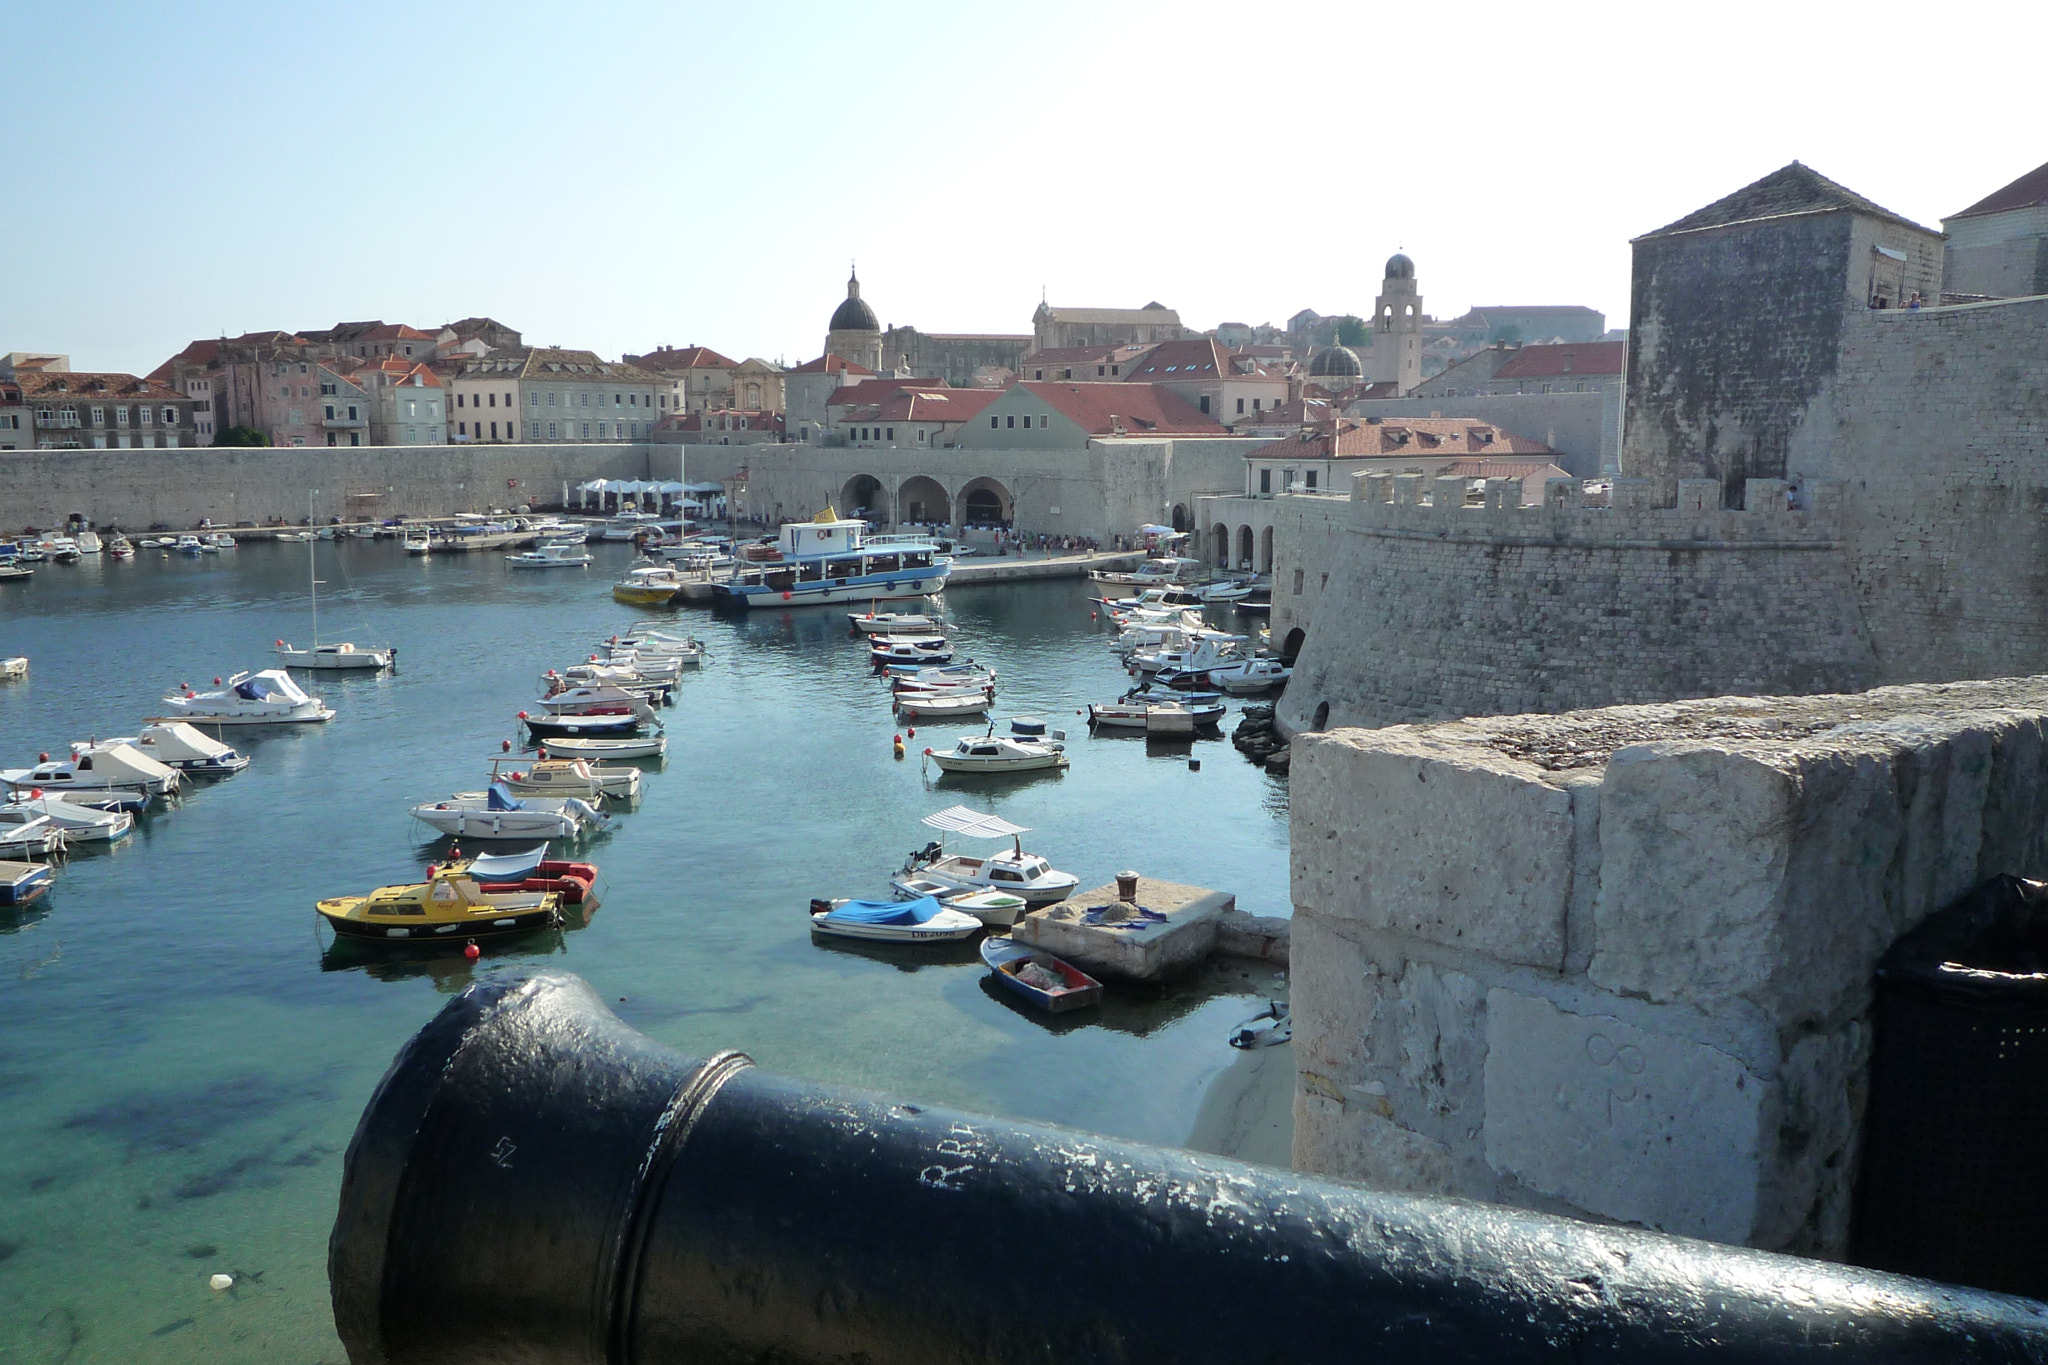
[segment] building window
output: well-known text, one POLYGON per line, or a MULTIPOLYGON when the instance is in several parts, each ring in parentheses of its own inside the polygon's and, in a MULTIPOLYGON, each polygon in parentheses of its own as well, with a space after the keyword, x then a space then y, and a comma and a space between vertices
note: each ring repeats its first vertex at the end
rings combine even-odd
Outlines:
POLYGON ((1104 375, 1106 371, 1106 367, 1099 365, 1097 366, 1098 378, 1104 375))
POLYGON ((330 431, 326 435, 326 444, 331 447, 336 446, 338 442, 336 433, 330 431))
POLYGON ((1041 429, 1049 429, 1049 415, 1045 414, 1040 414, 1039 421, 1039 425, 1041 429))
POLYGON ((547 395, 547 406, 556 406, 556 394, 551 391, 547 395))
POLYGON ((349 405, 347 409, 347 416, 350 421, 354 421, 359 420, 359 409, 357 405, 349 405))
POLYGON ((607 436, 608 423, 604 421, 597 422, 597 429, 596 434, 599 439, 605 439, 607 436))
POLYGON ((360 433, 350 432, 350 446, 360 446, 361 442, 361 437, 360 433))
POLYGON ((1110 369, 1112 377, 1120 375, 1120 365, 1112 365, 1110 369))
POLYGON ((1031 428, 1031 418, 1028 414, 1023 417, 1023 427, 1027 430, 1031 428))
POLYGON ((1034 379, 1040 381, 1044 380, 1044 372, 1042 369, 1034 371, 1034 379))
POLYGON ((1271 470, 1268 466, 1259 470, 1259 490, 1261 494, 1269 494, 1271 490, 1271 470))
POLYGON ((1241 397, 1236 400, 1236 413, 1242 415, 1245 411, 1245 400, 1241 397))
POLYGON ((1210 396, 1205 394, 1200 396, 1200 411, 1204 414, 1210 413, 1210 396))
POLYGON ((498 423, 494 421, 490 423, 490 438, 494 440, 498 439, 498 423))
POLYGON ((1305 473, 1305 485, 1308 490, 1315 490, 1318 486, 1318 469, 1307 469, 1305 473))
POLYGON ((550 440, 557 439, 557 424, 553 423, 548 423, 548 436, 550 440))
POLYGON ((466 426, 466 422, 458 422, 458 435, 467 435, 466 426))
POLYGON ((1015 415, 1009 415, 1007 421, 1007 427, 1014 429, 1016 425, 1016 419, 1015 415))
POLYGON ((1000 429, 1000 417, 996 415, 992 415, 990 419, 991 429, 1000 429))
POLYGON ((582 437, 587 440, 590 436, 590 424, 586 422, 582 424, 582 437))
POLYGON ((541 396, 538 391, 530 393, 530 406, 538 407, 541 403, 541 396))
POLYGON ((923 444, 927 443, 927 433, 926 429, 921 428, 917 430, 916 440, 919 444, 923 444))
POLYGON ((105 415, 104 408, 96 406, 90 409, 90 417, 92 425, 102 427, 105 423, 105 415))
MULTIPOLYGON (((1261 404, 1262 400, 1255 398, 1253 400, 1253 410, 1255 414, 1261 410, 1261 404)), ((1241 401, 1239 410, 1242 411, 1241 401)))
POLYGON ((459 390, 456 394, 458 408, 465 407, 465 394, 459 390))
POLYGON ((330 382, 323 382, 320 386, 320 391, 323 396, 332 396, 336 394, 337 390, 336 385, 330 382))
POLYGON ((129 424, 129 409, 124 406, 116 406, 115 411, 115 425, 120 426, 125 426, 129 424))
POLYGON ((590 395, 588 391, 582 391, 579 396, 580 398, 580 406, 589 406, 590 395))
MULTIPOLYGON (((138 408, 138 425, 146 426, 151 424, 153 419, 153 413, 150 407, 145 406, 138 408)), ((75 415, 73 421, 66 424, 68 425, 75 424, 75 415)), ((66 409, 69 415, 70 410, 66 409)))
POLYGON ((1292 590, 1294 595, 1300 595, 1303 589, 1304 569, 1296 568, 1293 572, 1293 585, 1292 590))
POLYGON ((895 439, 893 427, 888 427, 886 431, 885 439, 892 441, 895 439))

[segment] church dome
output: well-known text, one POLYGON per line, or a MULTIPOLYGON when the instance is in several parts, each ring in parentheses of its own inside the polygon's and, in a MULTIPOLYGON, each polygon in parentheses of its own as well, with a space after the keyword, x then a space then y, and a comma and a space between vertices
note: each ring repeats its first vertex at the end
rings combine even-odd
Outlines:
POLYGON ((1404 254, 1398 252, 1388 259, 1385 268, 1385 279, 1413 279, 1415 272, 1414 262, 1404 254))
POLYGON ((847 297, 833 313, 828 330, 832 332, 853 331, 866 331, 879 333, 882 329, 874 311, 860 296, 860 287, 856 276, 850 276, 847 288, 847 297))
POLYGON ((1335 345, 1318 352, 1312 359, 1308 370, 1311 378, 1362 378, 1363 366, 1357 354, 1349 348, 1341 345, 1335 345))

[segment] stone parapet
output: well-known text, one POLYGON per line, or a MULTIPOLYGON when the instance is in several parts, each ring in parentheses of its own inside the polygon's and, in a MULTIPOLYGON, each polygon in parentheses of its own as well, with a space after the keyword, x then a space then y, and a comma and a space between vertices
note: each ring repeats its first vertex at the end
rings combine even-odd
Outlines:
POLYGON ((1459 477, 1426 478, 1418 474, 1369 473, 1355 476, 1351 498, 1353 527, 1364 534, 1513 544, 1580 545, 1600 547, 1713 549, 1769 547, 1831 549, 1841 546, 1840 483, 1814 483, 1803 489, 1804 506, 1792 506, 1790 483, 1777 479, 1749 479, 1743 509, 1723 509, 1719 484, 1712 480, 1681 480, 1675 507, 1652 507, 1649 480, 1613 479, 1607 506, 1587 505, 1579 480, 1555 477, 1547 482, 1543 502, 1523 505, 1517 479, 1488 479, 1480 503, 1468 501, 1469 480, 1459 477))
POLYGON ((1299 736, 1292 766, 1292 998, 1296 1028, 1296 1165, 1398 1189, 1447 1193, 1630 1222, 1668 1231, 1834 1258, 1845 1253, 1871 1039, 1872 971, 1885 948, 1928 914, 1994 874, 2048 875, 2048 676, 1792 698, 1739 697, 1299 736))

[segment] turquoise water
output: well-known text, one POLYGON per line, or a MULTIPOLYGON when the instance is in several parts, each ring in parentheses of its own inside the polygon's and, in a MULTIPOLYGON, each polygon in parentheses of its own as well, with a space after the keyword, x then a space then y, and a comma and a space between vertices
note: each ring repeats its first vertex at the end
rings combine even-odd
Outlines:
MULTIPOLYGON (((602 905, 586 927, 487 950, 481 962, 334 960, 316 930, 313 900, 411 878, 440 850, 407 807, 478 784, 546 667, 583 658, 596 638, 645 613, 610 602, 607 585, 631 556, 604 545, 591 571, 508 572, 496 554, 409 560, 388 540, 317 545, 323 637, 398 645, 397 673, 315 682, 339 714, 331 724, 228 732, 256 762, 240 776, 196 784, 115 850, 76 855, 42 904, 0 921, 0 1361, 338 1361, 323 1260, 343 1150, 369 1092, 399 1046, 454 992, 479 976, 541 964, 581 972, 634 1027, 695 1056, 733 1046, 781 1072, 1160 1143, 1186 1140, 1204 1087, 1233 1058, 1224 1038, 1272 973, 1219 966, 1157 994, 1116 993, 1097 1017, 1054 1028, 989 990, 971 950, 824 947, 803 918, 810 896, 886 894, 887 875, 930 836, 919 817, 960 801, 1034 828, 1025 844, 1095 887, 1120 868, 1235 891, 1248 911, 1286 915, 1286 789, 1220 742, 1161 752, 1133 739, 1088 739, 1074 709, 1124 685, 1079 581, 957 588, 946 602, 967 653, 1002 670, 998 713, 1065 717, 1075 760, 1066 775, 926 783, 913 756, 965 731, 944 725, 919 734, 909 761, 892 760, 889 702, 831 607, 727 621, 682 612, 713 653, 664 716, 672 747, 632 810, 583 852, 603 869, 602 905), (206 1288, 216 1271, 237 1276, 228 1294, 206 1288)), ((0 767, 93 735, 131 734, 169 685, 267 665, 272 638, 307 639, 306 546, 258 544, 222 556, 43 566, 29 585, 0 585, 0 655, 29 654, 33 678, 0 686, 0 767)))

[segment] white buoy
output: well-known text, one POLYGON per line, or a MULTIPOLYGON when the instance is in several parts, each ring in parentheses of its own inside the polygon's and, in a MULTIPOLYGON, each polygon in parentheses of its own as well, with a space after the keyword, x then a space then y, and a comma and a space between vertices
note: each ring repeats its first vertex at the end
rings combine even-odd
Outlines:
POLYGON ((235 1281, 232 1275, 225 1273, 214 1273, 209 1280, 209 1287, 216 1291, 225 1291, 233 1287, 235 1281))

